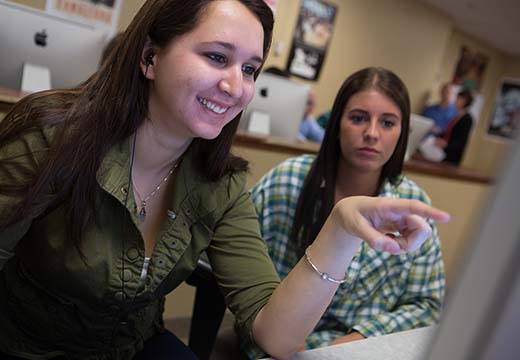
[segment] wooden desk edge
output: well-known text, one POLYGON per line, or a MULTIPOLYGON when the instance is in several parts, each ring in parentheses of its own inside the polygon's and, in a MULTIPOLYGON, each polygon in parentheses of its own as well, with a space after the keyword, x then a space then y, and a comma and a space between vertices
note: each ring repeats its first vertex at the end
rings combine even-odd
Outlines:
POLYGON ((17 90, 0 87, 0 102, 6 103, 9 104, 14 104, 19 100, 25 96, 29 94, 29 93, 24 92, 17 90))
MULTIPOLYGON (((297 155, 305 153, 315 154, 319 151, 320 147, 319 143, 306 142, 265 135, 255 135, 239 131, 234 140, 234 145, 272 151, 281 151, 297 155)), ((403 171, 408 172, 428 175, 462 181, 468 181, 481 184, 492 184, 494 180, 492 177, 484 175, 474 170, 457 167, 456 166, 442 163, 434 163, 423 160, 412 159, 404 163, 403 171)))
MULTIPOLYGON (((272 151, 281 151, 295 155, 306 153, 314 154, 318 152, 320 148, 320 144, 312 142, 293 140, 279 137, 262 135, 256 135, 239 131, 234 140, 235 145, 272 151)), ((431 163, 424 161, 413 159, 404 163, 404 171, 464 181, 469 181, 484 184, 492 184, 494 180, 490 177, 471 170, 444 164, 431 163)), ((28 94, 21 91, 10 89, 0 87, 0 102, 8 104, 13 104, 28 94)))

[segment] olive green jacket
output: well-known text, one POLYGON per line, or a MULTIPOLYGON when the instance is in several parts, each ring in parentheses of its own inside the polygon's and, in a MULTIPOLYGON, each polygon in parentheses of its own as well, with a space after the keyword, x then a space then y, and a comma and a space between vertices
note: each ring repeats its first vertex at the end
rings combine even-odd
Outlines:
MULTIPOLYGON (((236 315, 240 330, 251 341, 252 322, 277 285, 279 280, 260 235, 256 214, 245 186, 245 173, 230 174, 215 182, 210 182, 198 174, 193 165, 192 150, 187 151, 175 177, 175 193, 169 204, 169 212, 157 240, 143 287, 139 289, 138 284, 144 260, 144 242, 138 229, 139 223, 129 179, 129 144, 127 140, 111 148, 97 174, 99 189, 96 195, 96 219, 84 234, 83 252, 87 260, 86 265, 73 247, 65 246, 65 224, 67 217, 63 205, 43 212, 0 231, 0 351, 32 359, 46 359, 60 354, 72 359, 131 359, 142 347, 145 340, 163 329, 164 297, 191 274, 202 251, 206 250, 215 275, 231 311, 236 315)), ((45 156, 54 130, 36 130, 0 149, 0 160, 10 158, 9 164, 0 168, 0 182, 21 180, 25 170, 34 170, 45 156)), ((0 195, 0 216, 5 216, 19 200, 0 195)), ((48 191, 52 190, 58 184, 50 184, 48 191)))

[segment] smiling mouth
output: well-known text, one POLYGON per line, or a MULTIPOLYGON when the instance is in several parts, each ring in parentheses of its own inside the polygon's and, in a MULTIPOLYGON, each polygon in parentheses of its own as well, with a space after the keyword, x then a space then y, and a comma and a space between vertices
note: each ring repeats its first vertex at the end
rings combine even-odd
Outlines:
POLYGON ((211 111, 217 114, 222 114, 228 110, 230 108, 228 107, 222 107, 206 99, 197 97, 197 101, 211 111))

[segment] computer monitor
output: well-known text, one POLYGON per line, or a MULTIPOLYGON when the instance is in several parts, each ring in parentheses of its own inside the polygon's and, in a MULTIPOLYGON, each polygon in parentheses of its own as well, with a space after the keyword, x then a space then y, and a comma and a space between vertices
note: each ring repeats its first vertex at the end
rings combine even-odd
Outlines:
POLYGON ((244 130, 248 129, 251 116, 254 112, 260 112, 269 115, 270 121, 270 134, 273 135, 293 139, 297 138, 299 127, 301 123, 307 100, 310 86, 279 76, 267 73, 261 73, 257 79, 255 85, 255 93, 251 102, 244 111, 239 127, 244 130))
POLYGON ((474 232, 468 235, 465 257, 461 259, 459 274, 455 287, 448 292, 446 308, 442 315, 440 325, 431 345, 430 351, 426 353, 424 358, 433 360, 486 359, 492 360, 518 359, 520 355, 520 342, 518 338, 518 329, 520 322, 520 147, 520 138, 511 147, 510 157, 503 165, 503 170, 483 209, 481 219, 476 219, 474 232))
POLYGON ((65 20, 36 9, 0 0, 0 86, 13 89, 20 89, 24 63, 28 63, 43 67, 47 67, 50 71, 51 88, 64 88, 77 85, 85 80, 97 70, 102 50, 105 44, 107 35, 93 27, 65 20))
POLYGON ((412 113, 410 116, 410 120, 408 141, 405 156, 405 160, 409 160, 412 155, 417 151, 421 142, 428 133, 434 126, 434 122, 432 119, 416 114, 412 113))

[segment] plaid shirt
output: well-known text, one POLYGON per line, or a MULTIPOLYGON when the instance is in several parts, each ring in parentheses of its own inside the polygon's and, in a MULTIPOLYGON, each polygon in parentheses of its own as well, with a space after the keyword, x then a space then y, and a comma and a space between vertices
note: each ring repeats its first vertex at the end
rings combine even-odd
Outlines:
MULTIPOLYGON (((348 281, 340 285, 332 301, 306 343, 308 349, 326 345, 336 338, 345 335, 354 329, 365 337, 380 335, 430 325, 437 320, 444 296, 445 280, 439 239, 434 223, 430 222, 433 231, 431 237, 415 252, 401 255, 394 255, 372 249, 364 241, 348 268, 345 275, 348 281)), ((312 154, 286 160, 266 174, 252 189, 253 199, 259 218, 262 235, 267 244, 270 255, 281 278, 285 277, 299 260, 296 247, 289 239, 298 200, 305 178, 315 158, 312 154)), ((431 204, 428 196, 414 182, 401 175, 397 186, 386 182, 379 196, 410 199, 416 199, 431 204)))

